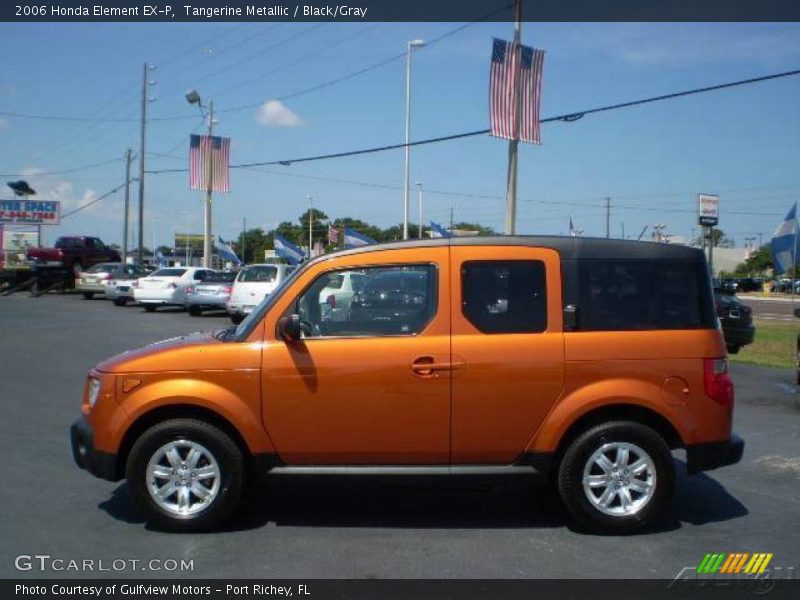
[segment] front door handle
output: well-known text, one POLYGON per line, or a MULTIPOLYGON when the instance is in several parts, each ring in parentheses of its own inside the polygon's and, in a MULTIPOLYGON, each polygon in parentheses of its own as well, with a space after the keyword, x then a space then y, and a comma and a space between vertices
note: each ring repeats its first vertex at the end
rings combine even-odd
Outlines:
POLYGON ((439 372, 444 371, 451 371, 460 367, 462 363, 450 362, 436 362, 433 356, 421 356, 414 359, 410 366, 412 371, 418 376, 428 378, 433 377, 437 377, 439 372))

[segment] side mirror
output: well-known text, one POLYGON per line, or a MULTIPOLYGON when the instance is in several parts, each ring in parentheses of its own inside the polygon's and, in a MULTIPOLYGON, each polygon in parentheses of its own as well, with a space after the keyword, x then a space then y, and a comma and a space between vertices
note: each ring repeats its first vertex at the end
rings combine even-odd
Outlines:
POLYGON ((800 308, 795 308, 794 311, 794 316, 800 318, 800 308))
POLYGON ((302 333, 299 314, 292 314, 280 317, 277 323, 277 336, 288 343, 300 341, 302 337, 302 333))

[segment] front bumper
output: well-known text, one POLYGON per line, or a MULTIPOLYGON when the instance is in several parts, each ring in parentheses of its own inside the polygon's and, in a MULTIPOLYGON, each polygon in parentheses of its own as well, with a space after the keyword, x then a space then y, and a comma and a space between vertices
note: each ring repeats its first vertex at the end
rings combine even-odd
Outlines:
POLYGON ((91 427, 83 416, 73 423, 70 429, 70 434, 73 458, 78 467, 87 471, 99 478, 111 481, 118 481, 122 479, 117 468, 117 455, 96 450, 93 444, 93 432, 91 427))
POLYGON ((688 473, 693 474, 703 471, 707 471, 740 462, 743 455, 745 443, 743 439, 737 435, 733 434, 730 439, 725 441, 694 444, 688 446, 686 450, 688 473))

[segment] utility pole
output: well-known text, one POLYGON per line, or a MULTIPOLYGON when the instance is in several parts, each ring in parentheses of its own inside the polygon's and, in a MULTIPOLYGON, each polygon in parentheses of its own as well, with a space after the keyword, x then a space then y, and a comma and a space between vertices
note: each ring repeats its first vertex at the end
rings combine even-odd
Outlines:
POLYGON ((403 229, 403 240, 407 240, 409 236, 408 226, 409 222, 410 170, 409 166, 411 119, 411 63, 413 48, 425 46, 425 41, 418 39, 407 41, 406 62, 406 95, 405 99, 406 103, 405 128, 404 163, 404 206, 403 229))
POLYGON ((126 167, 125 184, 124 207, 124 213, 123 220, 124 224, 122 250, 122 260, 123 264, 127 264, 127 258, 129 239, 128 241, 129 227, 129 215, 130 193, 130 176, 132 157, 132 151, 129 147, 126 152, 126 167))
POLYGON ((611 211, 610 197, 606 197, 606 239, 610 238, 610 209, 611 211))
POLYGON ((418 188, 419 198, 419 225, 418 238, 421 239, 423 238, 423 184, 420 182, 417 183, 418 188))
POLYGON ((313 196, 309 195, 307 197, 310 206, 309 211, 309 238, 308 253, 309 261, 312 257, 312 245, 313 233, 312 235, 313 227, 313 196))
POLYGON ((214 152, 214 140, 213 136, 214 116, 213 100, 209 100, 208 123, 208 129, 207 186, 205 203, 204 224, 203 268, 211 268, 212 248, 212 200, 213 180, 214 164, 213 166, 214 152))
MULTIPOLYGON (((515 112, 512 138, 509 142, 509 157, 507 179, 507 190, 505 224, 505 234, 510 235, 515 235, 517 192, 518 151, 521 117, 521 104, 520 100, 521 82, 520 72, 521 68, 520 56, 517 61, 515 78, 514 99, 515 112)), ((514 42, 514 50, 519 51, 521 40, 522 0, 516 0, 516 12, 514 42)))
POLYGON ((137 264, 143 265, 144 223, 144 205, 145 183, 145 152, 146 130, 146 117, 148 98, 148 72, 151 67, 146 61, 143 67, 141 106, 140 140, 139 159, 139 176, 138 199, 138 225, 137 264))
POLYGON ((713 260, 714 238, 714 227, 712 226, 708 228, 709 236, 709 246, 708 259, 709 269, 713 278, 714 273, 713 266, 713 260))
POLYGON ((243 217, 243 226, 241 240, 241 258, 242 262, 245 262, 246 237, 246 217, 243 217))

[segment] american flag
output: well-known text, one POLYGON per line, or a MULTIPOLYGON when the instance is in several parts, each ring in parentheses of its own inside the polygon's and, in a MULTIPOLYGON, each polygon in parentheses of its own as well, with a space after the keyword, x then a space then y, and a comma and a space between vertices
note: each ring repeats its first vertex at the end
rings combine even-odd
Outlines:
POLYGON ((230 138, 215 136, 211 138, 205 135, 191 135, 189 159, 190 165, 190 190, 206 190, 208 186, 208 163, 210 157, 212 172, 212 191, 221 192, 230 192, 229 170, 230 156, 230 138))
POLYGON ((519 139, 524 142, 540 144, 540 104, 544 51, 494 38, 490 74, 490 109, 491 135, 507 139, 519 139), (519 76, 521 105, 520 116, 520 130, 516 132, 516 102, 515 93, 517 78, 519 76))
POLYGON ((339 237, 339 230, 331 225, 329 223, 328 230, 328 242, 333 244, 338 243, 339 237))

